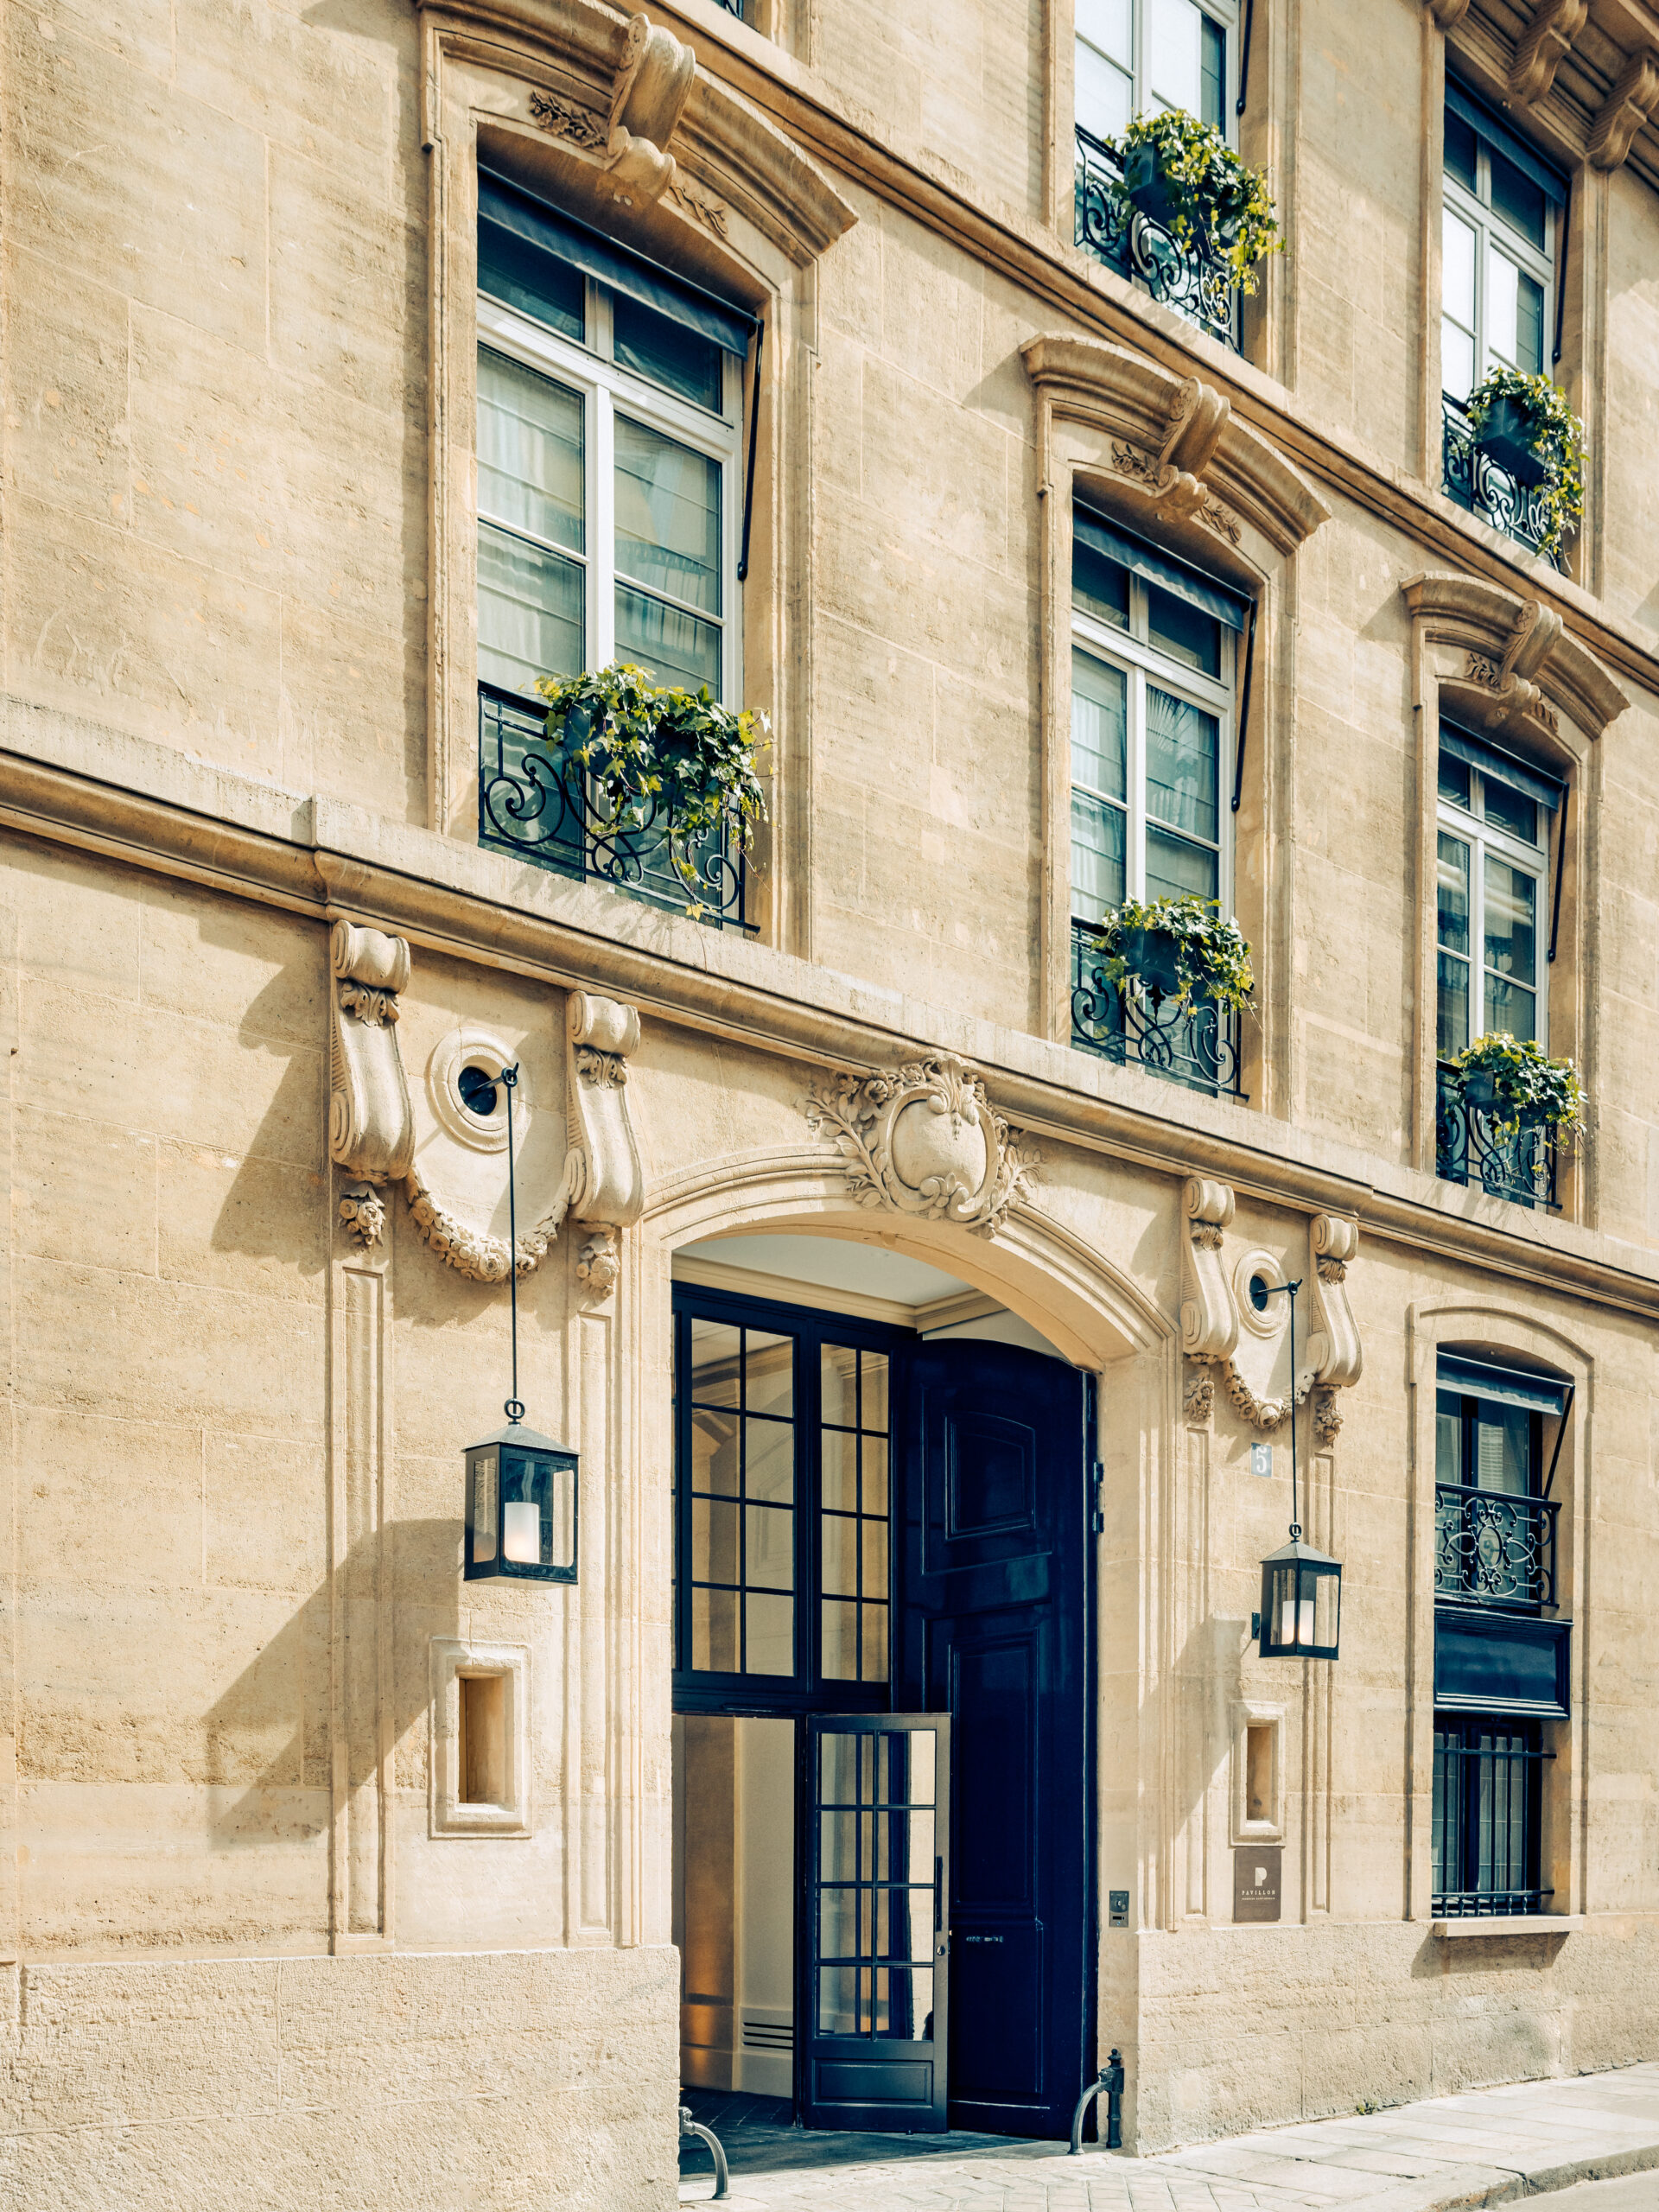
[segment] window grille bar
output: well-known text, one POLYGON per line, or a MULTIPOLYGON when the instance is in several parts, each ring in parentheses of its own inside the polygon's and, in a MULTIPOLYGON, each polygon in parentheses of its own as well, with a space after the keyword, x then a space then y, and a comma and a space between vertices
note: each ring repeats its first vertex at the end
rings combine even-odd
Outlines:
MULTIPOLYGON (((1442 393, 1442 489, 1449 499, 1536 554, 1551 525, 1543 487, 1525 487, 1476 444, 1472 423, 1465 405, 1450 394, 1442 393)), ((1559 571, 1564 566, 1560 551, 1546 556, 1559 571)))
POLYGON ((1437 1077, 1436 1173, 1440 1179, 1465 1185, 1476 1184, 1490 1195, 1505 1198, 1521 1205, 1557 1211, 1557 1148, 1541 1128, 1523 1126, 1515 1131, 1498 1131, 1491 1115, 1467 1103, 1456 1070, 1441 1063, 1437 1077))
POLYGON ((1123 187, 1122 160, 1102 141, 1080 124, 1075 126, 1074 243, 1149 293, 1153 298, 1183 313, 1231 351, 1243 352, 1238 327, 1238 289, 1232 270, 1207 227, 1184 245, 1162 225, 1132 205, 1123 187))
POLYGON ((1437 1728, 1434 1748, 1432 1839, 1434 1877, 1431 1908, 1435 1917, 1497 1917, 1537 1912, 1554 1891, 1538 1880, 1541 1769, 1554 1754, 1541 1748, 1535 1731, 1501 1721, 1474 1720, 1454 1728, 1437 1728))
POLYGON ((1134 1065, 1193 1090, 1243 1099, 1239 1015, 1204 1001, 1179 1007, 1168 1000, 1156 1005, 1136 986, 1114 982, 1108 970, 1102 931, 1098 926, 1073 918, 1071 925, 1071 1042, 1121 1065, 1134 1065))
POLYGON ((1436 1595, 1478 1604, 1539 1609, 1555 1605, 1555 1529, 1560 1502, 1471 1485, 1436 1484, 1436 1595))

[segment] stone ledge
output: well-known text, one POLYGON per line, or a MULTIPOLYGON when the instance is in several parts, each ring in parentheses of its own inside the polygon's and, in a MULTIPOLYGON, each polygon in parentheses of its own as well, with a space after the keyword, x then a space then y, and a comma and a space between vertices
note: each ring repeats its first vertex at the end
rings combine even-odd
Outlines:
POLYGON ((1580 1913, 1508 1916, 1471 1916, 1434 1920, 1431 1923, 1432 1936, 1440 1940, 1548 1936, 1561 1936, 1581 1930, 1586 1926, 1586 1916, 1580 1913))

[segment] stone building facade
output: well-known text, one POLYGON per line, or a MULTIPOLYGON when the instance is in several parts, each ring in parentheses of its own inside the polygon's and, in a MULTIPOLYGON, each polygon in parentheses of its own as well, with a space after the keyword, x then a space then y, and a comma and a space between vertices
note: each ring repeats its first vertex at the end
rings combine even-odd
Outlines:
POLYGON ((11 2200, 27 2207, 669 2205, 680 2080, 1046 2132, 1115 2045, 1132 2146, 1651 2056, 1659 2024, 1659 1713, 1642 1590, 1658 1579, 1658 606, 1659 13, 1624 0, 650 0, 648 21, 592 0, 39 1, 4 11, 4 735, 0 739, 9 1500, 0 1681, 0 2019, 11 2200), (630 651, 770 716, 769 817, 747 868, 711 868, 706 911, 628 865, 525 767, 527 679, 630 651), (826 1716, 949 1715, 957 1779, 1003 1821, 908 1827, 911 1947, 824 1968, 826 1716), (1205 105, 1270 182, 1287 244, 1249 297, 1101 193, 1098 144, 1134 106, 1205 105), (518 1391, 530 1426, 580 1453, 575 1581, 466 1580, 463 1460, 511 1394, 505 1065, 515 1065, 518 1391), (1221 898, 1252 946, 1255 1004, 1238 1024, 1142 1022, 1095 959, 1101 899, 1176 885, 1221 898), (1550 367, 1589 430, 1583 527, 1548 561, 1524 491, 1472 454, 1459 402, 1490 359, 1550 367), (1592 1104, 1579 1150, 1486 1141, 1440 1069, 1465 1028, 1527 1027, 1581 1070, 1592 1104), (1344 1567, 1337 1659, 1260 1656, 1261 1563, 1293 1521, 1344 1567), (1018 2051, 950 2040, 1019 1996, 1018 2051))

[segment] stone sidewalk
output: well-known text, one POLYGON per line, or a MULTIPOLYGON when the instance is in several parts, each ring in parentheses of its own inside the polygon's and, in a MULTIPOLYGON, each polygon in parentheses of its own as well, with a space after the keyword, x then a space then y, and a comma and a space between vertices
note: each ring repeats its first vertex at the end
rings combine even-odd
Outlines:
MULTIPOLYGON (((1060 2145, 1016 2144, 867 2163, 734 2172, 727 2203, 733 2212, 1315 2212, 1315 2208, 1357 2208, 1359 2212, 1431 2212, 1501 2204, 1588 2178, 1656 2169, 1653 2203, 1659 2212, 1659 2063, 1611 2072, 1516 2085, 1401 2106, 1382 2112, 1269 2130, 1141 2159, 1090 2148, 1074 2159, 1060 2145)), ((681 2202, 708 2202, 714 2184, 706 2175, 681 2182, 681 2202)))

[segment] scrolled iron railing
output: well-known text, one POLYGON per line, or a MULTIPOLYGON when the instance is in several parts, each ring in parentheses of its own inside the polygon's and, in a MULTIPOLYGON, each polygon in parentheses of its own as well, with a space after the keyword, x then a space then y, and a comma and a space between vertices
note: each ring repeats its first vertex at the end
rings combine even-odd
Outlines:
POLYGON ((1556 1604, 1555 1527, 1560 1501, 1471 1486, 1440 1484, 1436 1486, 1435 1596, 1458 1602, 1538 1609, 1556 1604))
MULTIPOLYGON (((1464 405, 1449 395, 1443 394, 1442 486, 1449 498, 1536 554, 1551 525, 1543 487, 1525 486, 1476 443, 1471 421, 1464 405)), ((1559 569, 1562 564, 1559 552, 1543 556, 1559 569)))
POLYGON ((480 683, 479 737, 479 836, 480 844, 577 879, 598 880, 645 901, 681 912, 696 905, 703 921, 747 930, 747 866, 723 833, 697 842, 690 855, 699 882, 695 893, 674 868, 669 849, 672 818, 661 814, 657 796, 641 792, 640 820, 627 823, 609 808, 592 779, 546 734, 543 714, 514 695, 480 683))
POLYGON ((1155 1004, 1137 984, 1120 984, 1109 976, 1103 933, 1095 925, 1074 919, 1071 927, 1071 1040, 1074 1046, 1122 1065, 1135 1065, 1191 1088, 1242 1098, 1238 1016, 1207 1001, 1183 1004, 1168 1000, 1155 1004))
POLYGON ((1131 205, 1122 188, 1122 162, 1103 142, 1078 124, 1075 130, 1074 242, 1128 279, 1141 283, 1154 298, 1182 312, 1231 349, 1241 352, 1238 289, 1232 269, 1209 233, 1200 232, 1185 245, 1154 219, 1131 205))
POLYGON ((1436 1171, 1440 1179, 1463 1185, 1477 1185, 1490 1195, 1505 1198, 1524 1206, 1557 1210, 1557 1147, 1542 1128, 1524 1126, 1514 1130, 1499 1130, 1491 1115, 1467 1103, 1456 1070, 1443 1063, 1438 1069, 1436 1171))

